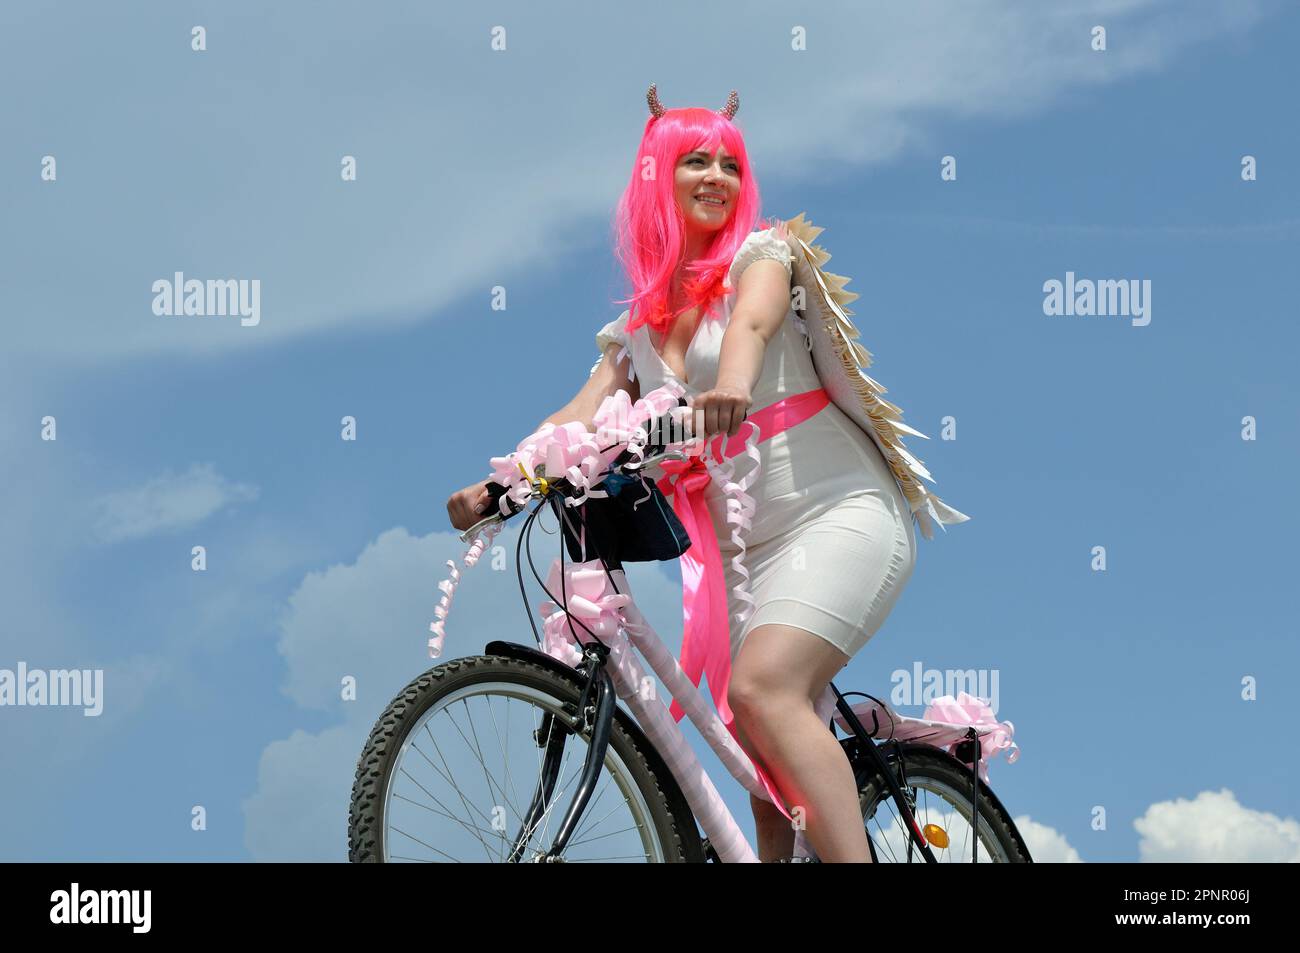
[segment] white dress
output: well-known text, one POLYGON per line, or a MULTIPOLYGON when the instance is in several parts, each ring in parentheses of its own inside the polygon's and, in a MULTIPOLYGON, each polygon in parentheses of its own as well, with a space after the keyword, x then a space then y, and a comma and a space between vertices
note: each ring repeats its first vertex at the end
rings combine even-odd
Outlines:
MULTIPOLYGON (((851 658, 880 628, 913 571, 916 555, 915 530, 905 498, 875 443, 832 402, 814 416, 758 444, 762 471, 749 492, 757 504, 743 559, 749 573, 755 611, 742 628, 733 618, 745 607, 731 590, 743 580, 729 567, 736 550, 726 518, 725 495, 711 483, 706 492, 726 575, 731 619, 731 656, 735 659, 746 636, 758 625, 777 623, 800 627, 821 637, 851 658)), ((642 395, 674 378, 694 397, 716 384, 722 338, 737 296, 735 290, 744 267, 761 257, 770 257, 790 265, 790 248, 769 229, 750 233, 733 259, 718 316, 702 318, 684 357, 685 380, 678 378, 654 349, 647 325, 626 334, 627 311, 596 333, 598 350, 614 341, 627 348, 642 395)), ((784 397, 822 387, 793 307, 766 348, 762 372, 753 390, 750 415, 784 397)), ((733 458, 739 478, 750 461, 743 455, 733 458)))

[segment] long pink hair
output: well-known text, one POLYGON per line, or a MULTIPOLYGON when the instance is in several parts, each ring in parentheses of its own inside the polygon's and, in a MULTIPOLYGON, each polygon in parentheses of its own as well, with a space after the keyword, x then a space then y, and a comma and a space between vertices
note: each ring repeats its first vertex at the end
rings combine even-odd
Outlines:
POLYGON ((619 201, 614 222, 616 251, 634 291, 631 297, 619 301, 630 306, 628 333, 645 323, 666 336, 679 315, 698 306, 703 317, 715 313, 728 267, 759 218, 760 198, 757 183, 750 169, 743 137, 737 126, 718 112, 704 108, 667 109, 661 117, 649 116, 628 185, 619 201), (685 259, 685 221, 675 199, 675 169, 681 156, 699 149, 714 153, 721 141, 740 167, 740 189, 733 213, 703 255, 687 265, 681 289, 688 302, 676 311, 669 311, 669 294, 672 276, 685 259))

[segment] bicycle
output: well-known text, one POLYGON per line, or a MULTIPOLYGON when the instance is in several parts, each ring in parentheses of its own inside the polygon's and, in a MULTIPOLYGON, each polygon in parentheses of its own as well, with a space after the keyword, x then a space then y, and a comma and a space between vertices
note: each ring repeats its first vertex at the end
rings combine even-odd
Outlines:
MULTIPOLYGON (((460 535, 473 546, 463 562, 471 566, 505 521, 534 503, 518 533, 515 568, 526 607, 524 561, 550 600, 545 641, 528 613, 538 647, 493 639, 481 654, 443 662, 412 680, 379 717, 359 757, 349 813, 349 860, 357 862, 610 862, 755 862, 757 857, 638 659, 639 652, 734 777, 753 794, 768 798, 750 760, 636 606, 620 560, 613 567, 601 554, 565 565, 565 548, 587 552, 583 507, 610 486, 639 486, 651 495, 644 471, 664 460, 685 458, 680 443, 668 436, 680 422, 672 411, 632 429, 607 469, 568 468, 565 476, 548 477, 541 465, 514 485, 489 483, 495 511, 460 535), (546 508, 556 513, 561 551, 544 583, 532 559, 531 530, 546 508), (484 751, 495 743, 491 771, 484 751)), ((839 740, 853 768, 873 862, 1032 862, 1028 848, 1002 804, 979 773, 985 769, 984 739, 1009 727, 982 716, 965 725, 904 716, 865 692, 842 693, 831 683, 817 711, 839 740), (881 740, 882 716, 892 730, 881 740), (850 706, 848 695, 870 699, 850 706)), ((818 862, 802 831, 797 831, 794 861, 818 862)), ((442 619, 458 574, 451 560, 453 579, 444 583, 442 619)))

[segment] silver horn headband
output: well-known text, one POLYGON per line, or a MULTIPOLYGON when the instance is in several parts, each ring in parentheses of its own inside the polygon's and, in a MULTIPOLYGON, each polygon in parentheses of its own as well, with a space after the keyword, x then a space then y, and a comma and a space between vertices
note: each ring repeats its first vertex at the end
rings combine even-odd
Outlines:
MULTIPOLYGON (((659 100, 655 83, 651 83, 647 91, 647 101, 651 114, 656 118, 663 116, 666 111, 659 100)), ((739 101, 737 92, 733 89, 729 95, 725 106, 717 111, 728 120, 732 120, 738 111, 739 101)))

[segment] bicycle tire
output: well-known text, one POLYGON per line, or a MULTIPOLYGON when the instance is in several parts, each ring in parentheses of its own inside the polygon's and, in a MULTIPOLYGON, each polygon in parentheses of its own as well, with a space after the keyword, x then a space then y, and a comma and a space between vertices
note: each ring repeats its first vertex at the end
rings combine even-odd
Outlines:
MULTIPOLYGON (((972 779, 970 767, 961 763, 948 753, 929 745, 903 745, 903 753, 908 787, 919 787, 918 782, 932 782, 956 792, 958 803, 952 805, 968 824, 972 791, 972 779)), ((985 783, 981 781, 978 809, 980 818, 980 838, 990 862, 1032 863, 1029 851, 1008 813, 985 783), (992 838, 999 848, 1000 857, 987 848, 987 838, 992 838)), ((887 785, 878 773, 873 772, 859 790, 859 801, 869 839, 873 836, 869 825, 881 804, 888 804, 896 812, 897 808, 887 785)), ((911 862, 926 862, 914 846, 911 862)), ((923 826, 927 819, 918 815, 917 822, 923 826)), ((888 759, 892 769, 897 762, 891 755, 888 759)))
MULTIPOLYGON (((417 676, 398 694, 378 718, 358 760, 350 804, 348 832, 349 860, 356 863, 383 862, 384 796, 389 775, 411 729, 441 699, 472 685, 490 682, 514 684, 547 694, 560 704, 576 707, 581 693, 577 672, 570 678, 529 660, 497 655, 468 656, 444 663, 417 676)), ((667 772, 657 752, 642 750, 650 744, 622 724, 628 714, 616 706, 609 745, 624 765, 646 806, 663 863, 704 862, 705 858, 694 817, 674 778, 661 779, 660 772, 667 772)))

